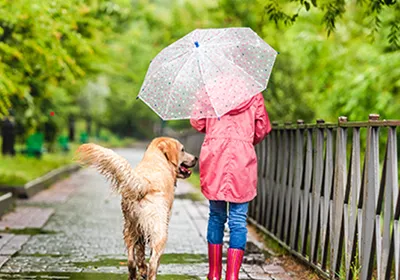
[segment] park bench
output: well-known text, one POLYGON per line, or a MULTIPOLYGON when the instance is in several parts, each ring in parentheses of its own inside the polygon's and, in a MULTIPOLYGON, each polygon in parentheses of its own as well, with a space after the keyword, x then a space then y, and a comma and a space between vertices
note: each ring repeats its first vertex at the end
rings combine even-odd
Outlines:
POLYGON ((60 136, 58 139, 58 143, 61 150, 65 152, 68 152, 70 150, 69 143, 69 138, 66 136, 60 136))
POLYGON ((44 141, 44 138, 43 133, 42 133, 37 132, 29 136, 26 142, 26 151, 25 151, 28 156, 41 157, 44 151, 43 145, 44 141))

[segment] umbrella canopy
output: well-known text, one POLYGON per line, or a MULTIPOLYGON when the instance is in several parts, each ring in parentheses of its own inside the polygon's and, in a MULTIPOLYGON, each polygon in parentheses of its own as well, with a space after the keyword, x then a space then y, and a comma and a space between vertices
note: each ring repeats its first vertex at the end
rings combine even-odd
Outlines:
POLYGON ((154 58, 150 65, 138 97, 156 112, 164 120, 195 118, 193 119, 220 117, 240 104, 266 88, 276 58, 277 52, 272 48, 253 31, 249 28, 227 28, 225 29, 197 29, 164 49, 154 58))

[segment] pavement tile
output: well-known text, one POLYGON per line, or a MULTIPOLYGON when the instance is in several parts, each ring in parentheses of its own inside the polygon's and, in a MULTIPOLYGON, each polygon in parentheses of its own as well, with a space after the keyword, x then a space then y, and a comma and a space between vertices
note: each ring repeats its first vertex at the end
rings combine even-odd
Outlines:
POLYGON ((0 248, 0 255, 10 256, 21 250, 22 246, 29 240, 30 236, 28 235, 14 235, 9 241, 0 248))
POLYGON ((49 204, 58 203, 62 203, 66 202, 69 197, 80 187, 75 181, 75 177, 80 175, 74 174, 68 178, 60 181, 56 183, 50 188, 38 193, 33 197, 29 199, 29 202, 34 203, 44 203, 49 204))
POLYGON ((0 267, 6 262, 9 260, 10 256, 0 256, 0 267))
POLYGON ((49 218, 54 212, 54 209, 50 208, 28 207, 17 207, 14 211, 7 214, 2 217, 0 223, 0 229, 3 230, 9 228, 13 229, 36 228, 42 228, 49 218))
POLYGON ((281 267, 282 266, 277 265, 264 265, 263 268, 264 271, 269 274, 282 274, 287 272, 281 267))

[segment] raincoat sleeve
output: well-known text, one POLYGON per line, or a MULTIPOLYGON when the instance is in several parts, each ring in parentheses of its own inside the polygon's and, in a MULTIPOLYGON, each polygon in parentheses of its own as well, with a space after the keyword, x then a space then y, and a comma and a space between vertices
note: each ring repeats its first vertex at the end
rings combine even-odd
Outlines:
POLYGON ((190 122, 193 128, 197 130, 198 132, 205 133, 206 131, 206 119, 200 119, 196 120, 194 119, 190 119, 190 122))
POLYGON ((260 93, 259 97, 256 102, 257 102, 257 108, 255 116, 255 131, 254 136, 253 145, 256 145, 262 141, 265 137, 271 130, 272 129, 270 121, 264 103, 264 99, 262 95, 260 93))

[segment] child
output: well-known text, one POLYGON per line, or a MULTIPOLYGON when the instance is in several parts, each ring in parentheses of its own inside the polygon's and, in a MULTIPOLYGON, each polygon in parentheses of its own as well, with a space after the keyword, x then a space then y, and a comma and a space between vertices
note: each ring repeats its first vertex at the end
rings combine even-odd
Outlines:
POLYGON ((226 280, 237 280, 243 257, 247 239, 247 233, 246 222, 249 202, 256 196, 257 176, 257 159, 254 146, 264 139, 271 129, 271 125, 264 104, 264 99, 261 92, 249 100, 243 103, 223 116, 219 119, 214 118, 194 120, 190 120, 192 126, 198 131, 206 134, 200 154, 200 180, 203 194, 210 202, 210 210, 207 235, 209 263, 208 280, 220 280, 222 272, 222 253, 224 228, 227 218, 230 231, 230 238, 227 259, 227 267, 226 280), (229 203, 229 219, 227 215, 227 203, 229 203))

